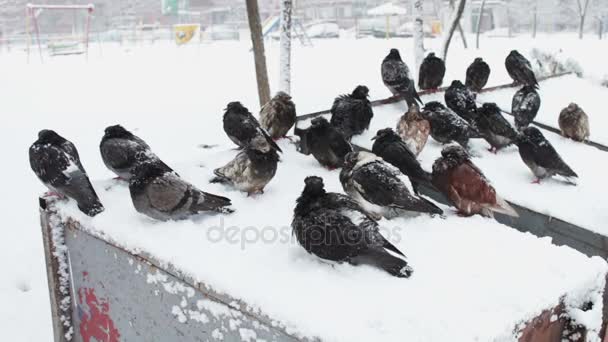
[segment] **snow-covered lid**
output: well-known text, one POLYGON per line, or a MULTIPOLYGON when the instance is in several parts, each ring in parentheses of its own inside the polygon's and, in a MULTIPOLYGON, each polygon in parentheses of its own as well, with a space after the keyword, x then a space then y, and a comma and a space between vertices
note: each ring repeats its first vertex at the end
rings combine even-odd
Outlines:
POLYGON ((407 14, 407 12, 406 8, 399 6, 396 5, 391 2, 389 2, 374 8, 370 9, 367 13, 370 15, 375 15, 379 16, 384 15, 384 16, 389 15, 403 15, 407 14))

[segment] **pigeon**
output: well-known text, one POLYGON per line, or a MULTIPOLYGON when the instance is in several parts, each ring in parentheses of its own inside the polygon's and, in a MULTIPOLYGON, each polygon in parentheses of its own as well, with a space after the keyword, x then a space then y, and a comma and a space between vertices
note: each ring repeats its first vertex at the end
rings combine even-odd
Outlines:
POLYGON ((252 139, 252 143, 242 151, 238 153, 236 157, 223 167, 214 170, 215 178, 210 181, 214 183, 227 183, 242 191, 246 192, 250 195, 257 193, 263 193, 265 187, 272 179, 275 176, 279 159, 277 151, 270 146, 262 136, 257 136, 252 139))
POLYGON ((475 94, 458 80, 454 80, 444 94, 444 99, 447 106, 462 118, 466 120, 469 124, 474 125, 478 115, 477 112, 476 98, 475 94))
POLYGON ((130 180, 129 188, 132 201, 135 208, 138 212, 154 219, 162 221, 186 219, 194 215, 205 212, 228 213, 232 212, 230 199, 204 192, 182 179, 174 172, 167 170, 157 159, 138 163, 133 171, 133 175, 130 180))
POLYGON ((306 131, 303 139, 307 144, 305 148, 309 153, 313 155, 320 164, 329 169, 335 169, 343 166, 344 156, 348 153, 353 151, 352 146, 339 131, 335 128, 323 117, 316 117, 311 122, 311 126, 306 131))
POLYGON ((430 133, 433 138, 440 143, 445 144, 455 141, 464 147, 466 147, 470 138, 481 138, 482 136, 476 128, 447 108, 440 103, 435 101, 426 104, 421 116, 430 122, 431 129, 430 133))
POLYGON ((417 101, 422 105, 422 101, 416 91, 414 83, 409 74, 409 69, 406 64, 402 61, 399 51, 393 48, 390 52, 384 59, 381 65, 381 73, 383 82, 394 96, 402 96, 409 107, 417 101))
POLYGON ((230 102, 227 106, 223 119, 223 126, 224 130, 230 139, 240 148, 245 148, 255 136, 261 135, 266 138, 270 145, 278 151, 282 152, 278 145, 274 142, 268 133, 261 126, 257 119, 250 113, 248 109, 239 102, 230 102))
POLYGON ((561 133, 564 136, 580 142, 585 141, 590 135, 589 120, 587 115, 576 103, 571 103, 561 111, 558 120, 561 133))
POLYGON ((515 119, 515 126, 518 131, 521 131, 531 123, 532 123, 538 112, 541 104, 541 99, 535 88, 532 86, 524 86, 514 94, 512 101, 512 113, 515 119))
POLYGON ((489 65, 479 57, 475 58, 474 62, 467 68, 465 84, 468 88, 474 92, 480 92, 487 83, 491 71, 489 65))
POLYGON ((354 135, 360 134, 369 128, 370 122, 373 116, 373 113, 370 101, 368 99, 369 89, 365 86, 359 84, 350 95, 341 95, 334 100, 331 110, 331 115, 330 124, 340 131, 348 141, 354 135))
POLYGON ((417 156, 420 154, 426 144, 431 129, 429 121, 422 118, 419 107, 416 105, 412 105, 409 109, 400 119, 397 124, 397 132, 399 135, 405 142, 411 151, 417 156))
POLYGON ((385 161, 399 169, 402 173, 408 176, 411 182, 415 193, 419 195, 418 184, 431 184, 432 177, 431 174, 423 170, 414 153, 410 150, 405 142, 390 128, 386 128, 378 131, 376 135, 372 140, 375 140, 371 151, 385 161))
POLYGON ((488 217, 493 217, 495 213, 500 213, 514 217, 519 217, 517 213, 505 200, 500 197, 479 168, 472 163, 465 149, 458 145, 451 145, 444 148, 441 152, 441 157, 434 162, 432 169, 433 182, 436 188, 440 190, 453 204, 458 210, 460 215, 469 216, 477 214, 488 217))
POLYGON ((402 179, 403 174, 395 167, 385 162, 379 157, 372 153, 362 151, 349 153, 346 157, 344 166, 340 174, 340 180, 345 192, 358 202, 363 208, 375 217, 391 218, 412 212, 418 212, 434 214, 443 214, 442 210, 430 201, 411 194, 402 179))
POLYGON ((295 105, 292 101, 291 96, 284 92, 279 91, 267 104, 263 106, 260 112, 260 125, 267 131, 271 138, 277 140, 286 136, 287 133, 296 122, 296 112, 295 105))
POLYGON ((560 175, 567 179, 567 181, 574 184, 574 178, 578 178, 578 175, 565 163, 561 157, 549 142, 537 128, 531 126, 524 129, 517 142, 520 156, 524 162, 530 169, 537 178, 533 183, 539 184, 542 179, 556 175, 560 175))
POLYGON ((514 143, 516 141, 519 134, 503 116, 499 107, 494 103, 484 103, 478 111, 479 115, 477 121, 478 125, 477 126, 483 137, 491 146, 490 151, 495 153, 499 150, 514 143))
POLYGON ((147 143, 120 125, 114 125, 106 128, 100 144, 100 151, 103 161, 107 168, 113 172, 121 179, 129 181, 131 177, 131 172, 139 161, 148 160, 158 160, 161 164, 165 166, 167 170, 172 171, 172 169, 161 161, 151 150, 147 143))
POLYGON ((80 160, 77 150, 74 144, 61 136, 54 131, 45 129, 38 132, 38 138, 31 146, 29 150, 30 165, 35 174, 52 193, 61 197, 67 197, 76 201, 79 209, 84 213, 90 216, 94 216, 105 210, 97 195, 80 160))
POLYGON ((329 193, 325 191, 322 178, 314 176, 306 177, 304 190, 296 202, 292 224, 292 231, 300 245, 309 253, 322 259, 340 263, 344 262, 356 265, 364 264, 373 266, 381 269, 396 277, 404 278, 408 277, 413 273, 413 269, 409 266, 403 253, 381 235, 378 225, 356 202, 347 196, 336 193, 329 193))
POLYGON ((533 70, 530 62, 522 55, 516 50, 512 50, 506 58, 505 61, 505 66, 508 72, 509 76, 513 79, 516 84, 528 85, 536 89, 539 87, 533 70))
POLYGON ((435 56, 435 53, 430 52, 427 56, 422 62, 420 66, 419 73, 419 80, 418 85, 419 89, 428 90, 436 90, 441 86, 446 70, 445 64, 443 60, 435 56))

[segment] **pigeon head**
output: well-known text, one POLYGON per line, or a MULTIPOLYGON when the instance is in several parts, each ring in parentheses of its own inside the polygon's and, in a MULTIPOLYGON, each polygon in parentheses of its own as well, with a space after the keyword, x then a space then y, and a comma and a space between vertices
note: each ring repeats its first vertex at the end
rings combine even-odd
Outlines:
POLYGON ((324 183, 322 178, 317 176, 309 176, 304 179, 305 185, 304 189, 302 193, 310 196, 315 196, 324 195, 326 192, 324 188, 324 183))
POLYGON ((464 86, 464 84, 459 80, 453 80, 450 86, 452 88, 463 88, 464 86))
POLYGON ((344 168, 352 168, 358 163, 359 159, 359 152, 351 152, 347 154, 346 154, 344 158, 344 168))
POLYGON ((131 173, 133 177, 131 178, 130 182, 135 185, 140 184, 145 184, 149 181, 153 179, 161 176, 166 173, 171 172, 165 165, 160 162, 156 160, 147 160, 138 163, 132 170, 131 173))
POLYGON ((232 111, 239 112, 248 111, 240 102, 236 101, 228 103, 228 104, 225 110, 228 111, 232 111))
POLYGON ((478 57, 474 59, 474 62, 478 63, 483 62, 483 59, 480 57, 478 57))
POLYGON ((484 103, 482 106, 481 114, 482 113, 486 115, 490 115, 492 113, 500 113, 500 108, 494 103, 488 102, 490 103, 484 103))
POLYGON ((436 56, 434 52, 430 52, 427 56, 426 58, 435 58, 436 56))
POLYGON ((319 117, 312 119, 311 123, 312 127, 325 127, 329 126, 329 123, 326 118, 322 117, 319 117))
POLYGON ((114 125, 112 126, 108 126, 105 130, 105 136, 108 138, 129 138, 133 137, 133 134, 120 125, 114 125))
POLYGON ((358 85, 353 91, 351 95, 353 98, 360 99, 366 99, 369 95, 369 88, 363 85, 358 85))
POLYGON ((66 139, 62 137, 54 131, 52 130, 44 129, 38 132, 38 140, 40 143, 44 143, 56 145, 66 142, 66 139))
POLYGON ((509 56, 518 56, 521 54, 516 50, 511 50, 509 54, 509 56))
POLYGON ((398 49, 394 48, 392 48, 386 58, 389 59, 397 60, 401 60, 401 57, 399 52, 398 49))
POLYGON ((546 140, 544 136, 541 132, 540 130, 535 127, 532 126, 528 126, 530 127, 525 128, 522 133, 523 135, 522 139, 530 141, 535 144, 539 144, 545 141, 546 140))
POLYGON ((449 145, 442 149, 441 154, 444 158, 452 159, 457 160, 465 160, 469 158, 469 157, 467 152, 462 146, 454 144, 455 145, 449 145))
POLYGON ((444 111, 446 108, 444 105, 439 102, 435 101, 430 101, 432 102, 428 102, 425 104, 423 112, 421 114, 423 118, 426 118, 434 116, 436 112, 444 111))
POLYGON ((400 139, 398 135, 396 134, 392 128, 386 128, 377 131, 376 136, 371 139, 371 140, 375 140, 382 141, 386 139, 390 139, 391 140, 395 138, 395 137, 400 139))
POLYGON ((263 135, 257 135, 250 141, 249 146, 250 149, 264 153, 266 153, 272 150, 271 146, 263 135))
POLYGON ((567 107, 567 111, 572 112, 576 112, 580 110, 580 107, 575 103, 570 103, 567 107))
POLYGON ((282 91, 278 91, 275 96, 276 99, 282 101, 287 101, 292 99, 292 97, 288 94, 282 91))

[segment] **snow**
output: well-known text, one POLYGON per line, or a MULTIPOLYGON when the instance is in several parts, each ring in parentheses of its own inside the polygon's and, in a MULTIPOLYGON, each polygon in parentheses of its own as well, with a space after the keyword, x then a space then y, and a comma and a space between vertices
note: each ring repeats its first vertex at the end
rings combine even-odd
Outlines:
MULTIPOLYGON (((429 330, 403 324, 403 320, 437 322, 433 337, 442 337, 448 327, 459 326, 461 336, 494 336, 515 320, 523 319, 553 303, 563 293, 586 288, 604 271, 604 262, 586 258, 566 247, 552 247, 547 239, 539 239, 480 218, 464 219, 451 216, 440 224, 424 217, 402 222, 407 238, 399 244, 408 255, 416 272, 412 281, 397 281, 371 269, 340 266, 335 269, 319 263, 290 244, 251 244, 239 238, 236 244, 204 242, 203 221, 168 223, 162 227, 133 212, 126 189, 118 186, 106 193, 103 188, 114 175, 104 167, 97 148, 105 127, 119 122, 146 140, 156 153, 188 180, 207 190, 225 192, 224 188, 207 184, 211 169, 231 159, 235 151, 221 131, 221 113, 227 102, 238 99, 257 114, 258 106, 253 62, 248 40, 178 47, 167 43, 138 46, 91 45, 88 63, 80 56, 47 57, 42 65, 34 53, 28 65, 23 51, 13 45, 11 53, 0 52, 0 88, 2 92, 0 127, 6 193, 0 200, 7 232, 0 254, 4 269, 0 296, 5 308, 0 313, 4 336, 24 341, 46 341, 51 335, 51 320, 36 197, 46 190, 28 167, 27 150, 41 128, 53 128, 76 144, 83 162, 108 210, 97 221, 119 210, 128 229, 124 234, 143 240, 132 248, 149 248, 164 257, 159 241, 177 241, 165 250, 167 259, 184 260, 184 268, 197 275, 204 259, 192 260, 180 243, 208 245, 202 252, 214 255, 227 245, 230 256, 217 265, 209 270, 243 271, 258 282, 236 294, 256 306, 273 299, 273 293, 263 293, 268 281, 285 284, 294 273, 284 273, 294 269, 311 289, 306 293, 294 293, 293 288, 278 288, 287 302, 308 302, 312 294, 322 294, 325 286, 342 283, 346 292, 335 303, 349 309, 350 322, 340 320, 345 332, 352 326, 362 326, 367 332, 390 331, 399 321, 400 329, 429 330), (412 304, 427 307, 419 312, 397 311, 388 294, 406 295, 411 288, 424 288, 437 292, 436 301, 409 295, 399 299, 407 310, 412 304), (357 308, 373 304, 375 298, 396 316, 369 322, 357 315, 357 308), (496 321, 468 331, 472 311, 496 314, 496 321), (277 268, 259 265, 250 273, 240 263, 251 254, 278 263, 277 268), (476 297, 462 276, 461 271, 471 279, 483 279, 479 296, 470 305, 464 298, 476 297), (370 280, 382 282, 382 292, 365 297, 353 290, 370 290, 370 280), (506 301, 495 295, 513 281, 519 291, 513 290, 506 301), (449 320, 435 321, 435 313, 447 310, 453 315, 449 320), (488 266, 473 269, 469 266, 481 256, 488 266), (504 273, 485 276, 491 265, 504 269, 504 273), (221 145, 211 151, 198 148, 199 144, 221 145), (107 202, 108 195, 121 198, 117 204, 107 202), (464 266, 451 269, 445 267, 445 261, 464 266), (515 304, 525 294, 526 308, 515 304), (533 281, 544 268, 542 281, 533 281), (509 305, 493 307, 493 300, 509 305), (435 274, 424 271, 442 272, 441 282, 435 274), (454 307, 440 304, 451 299, 454 307), (554 284, 548 289, 541 288, 544 283, 554 284), (541 293, 528 300, 529 293, 541 293), (436 251, 432 258, 427 251, 436 251), (197 233, 201 240, 191 238, 197 233)), ((292 65, 292 92, 299 114, 330 108, 336 94, 349 93, 358 84, 368 85, 372 99, 391 96, 379 77, 380 62, 391 47, 398 47, 409 66, 413 67, 412 39, 315 40, 313 48, 294 43, 292 65)), ((576 188, 550 182, 541 185, 542 191, 530 191, 526 183, 531 175, 524 165, 515 166, 513 151, 493 157, 480 151, 483 157, 475 159, 501 192, 517 187, 529 197, 529 204, 541 200, 543 210, 565 211, 566 200, 576 205, 568 213, 581 225, 590 212, 592 224, 608 218, 602 202, 587 177, 604 157, 580 146, 555 136, 547 136, 563 156, 584 177, 576 188), (515 172, 511 181, 487 165, 501 159, 515 172), (580 199, 592 206, 577 214, 580 199), (558 188, 564 199, 552 196, 558 188)), ((521 36, 513 40, 481 37, 481 50, 463 50, 457 38, 452 43, 444 85, 456 78, 464 79, 466 67, 480 54, 493 68, 488 86, 510 82, 502 63, 509 50, 517 48, 528 57, 530 48, 557 50, 581 63, 587 77, 599 79, 608 73, 603 63, 608 47, 593 36, 579 42, 574 35, 539 36, 537 41, 521 36)), ((301 179, 282 169, 295 155, 290 148, 278 170, 288 181, 273 181, 263 199, 271 198, 277 184, 288 183, 293 194, 276 199, 272 215, 281 218, 279 237, 290 239, 290 211, 295 194, 301 190, 301 179)), ((312 309, 331 322, 338 321, 327 313, 327 301, 320 307, 289 305, 268 310, 288 322, 312 309)), ((593 95, 585 105, 586 93, 568 85, 568 91, 590 116, 593 140, 603 132, 593 127, 602 120, 593 108, 602 98, 593 95)), ((268 43, 267 54, 272 91, 278 90, 279 43, 268 43)), ((260 213, 264 204, 228 192, 238 205, 260 213)), ((326 323, 314 326, 309 322, 298 329, 320 334, 336 334, 326 323)), ((334 191, 338 191, 337 174, 318 169, 334 191)), ((230 278, 221 280, 218 273, 214 286, 232 293, 230 278)), ((301 168, 317 168, 313 158, 296 159, 301 168)), ((551 98, 541 83, 542 109, 549 108, 551 98)), ((429 52, 438 50, 439 39, 424 39, 429 52)), ((378 110, 372 124, 381 119, 384 111, 378 110)), ((426 168, 433 157, 422 154, 426 168)), ((373 306, 377 313, 382 314, 381 306, 373 306)), ((563 88, 554 97, 563 97, 563 88)), ((385 122, 392 127, 396 120, 385 122)), ((398 115, 387 109, 387 115, 398 115)))

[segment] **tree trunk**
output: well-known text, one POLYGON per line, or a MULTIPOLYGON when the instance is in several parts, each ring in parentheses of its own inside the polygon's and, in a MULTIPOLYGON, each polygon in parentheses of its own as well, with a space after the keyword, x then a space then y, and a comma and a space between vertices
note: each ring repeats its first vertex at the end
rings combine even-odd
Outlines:
POLYGON ((533 29, 532 36, 535 40, 537 33, 537 21, 538 7, 538 0, 535 0, 533 11, 533 29))
POLYGON ((267 71, 261 22, 260 21, 259 10, 257 0, 246 0, 247 12, 253 47, 255 65, 260 107, 264 105, 270 100, 270 90, 267 71))
POLYGON ((482 22, 483 14, 486 1, 487 0, 482 0, 480 7, 478 21, 477 21, 476 40, 476 49, 479 49, 479 41, 480 33, 482 22))
MULTIPOLYGON (((462 26, 459 19, 457 24, 457 28, 459 32, 459 34, 462 40, 464 48, 467 49, 468 47, 467 40, 466 42, 466 37, 462 28, 462 26)), ((449 2, 449 6, 452 11, 455 9, 454 0, 450 0, 449 2)))
POLYGON ((282 0, 281 17, 281 21, 280 26, 281 30, 280 41, 280 85, 279 89, 285 93, 290 94, 291 76, 291 43, 292 21, 292 0, 282 0))
POLYGON ((424 58, 424 51, 425 53, 423 37, 424 39, 423 24, 423 0, 415 0, 414 5, 415 20, 414 25, 414 41, 415 63, 415 71, 417 75, 420 67, 424 58))
POLYGON ((583 39, 583 35, 585 19, 585 15, 581 15, 580 17, 579 32, 579 39, 583 39))
POLYGON ((447 64, 447 56, 450 42, 457 27, 461 17, 463 13, 466 2, 466 0, 459 0, 459 4, 456 10, 452 14, 450 21, 450 28, 446 31, 442 45, 442 58, 447 64))
POLYGON ((583 39, 584 30, 584 26, 588 7, 590 0, 585 0, 584 6, 581 4, 581 0, 577 0, 577 4, 578 6, 580 19, 579 30, 579 39, 583 39))

